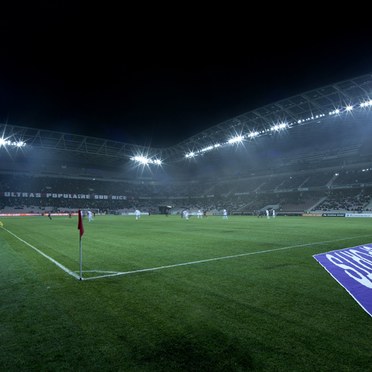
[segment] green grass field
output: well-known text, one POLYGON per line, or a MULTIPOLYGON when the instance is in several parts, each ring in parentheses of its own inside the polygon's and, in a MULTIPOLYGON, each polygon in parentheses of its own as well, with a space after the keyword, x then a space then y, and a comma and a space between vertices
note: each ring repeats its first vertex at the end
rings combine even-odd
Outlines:
POLYGON ((372 242, 372 219, 281 217, 273 219, 231 216, 227 221, 219 217, 209 217, 199 220, 194 217, 187 221, 175 216, 144 216, 137 222, 133 216, 97 216, 93 222, 84 221, 82 281, 70 274, 79 274, 79 234, 76 217, 56 217, 51 221, 46 217, 1 218, 5 228, 0 228, 1 305, 0 310, 0 371, 259 371, 368 371, 372 365, 372 319, 336 280, 313 258, 315 254, 372 242))

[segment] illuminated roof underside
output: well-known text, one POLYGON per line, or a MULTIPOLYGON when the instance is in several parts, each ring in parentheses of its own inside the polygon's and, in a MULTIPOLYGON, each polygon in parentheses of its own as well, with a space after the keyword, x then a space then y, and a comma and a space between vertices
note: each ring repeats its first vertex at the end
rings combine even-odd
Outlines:
POLYGON ((0 124, 0 146, 24 143, 28 146, 37 147, 47 150, 65 151, 80 154, 86 157, 105 158, 107 162, 111 158, 128 160, 146 156, 151 164, 164 160, 168 163, 187 160, 188 158, 197 156, 209 151, 217 151, 218 147, 230 145, 242 141, 248 141, 258 136, 267 135, 279 130, 318 121, 330 116, 345 115, 352 111, 364 111, 372 109, 372 73, 310 91, 252 110, 220 123, 191 137, 173 146, 166 148, 151 148, 110 140, 38 129, 29 128, 7 124, 0 124))

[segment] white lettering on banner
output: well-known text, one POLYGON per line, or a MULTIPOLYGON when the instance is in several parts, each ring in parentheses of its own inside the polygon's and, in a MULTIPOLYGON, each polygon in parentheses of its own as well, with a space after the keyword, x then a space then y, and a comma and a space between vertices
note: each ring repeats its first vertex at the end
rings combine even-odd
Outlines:
POLYGON ((361 246, 360 248, 363 250, 367 251, 367 253, 371 258, 372 256, 372 248, 371 248, 367 246, 361 246))
POLYGON ((108 196, 106 195, 94 195, 94 199, 99 200, 104 200, 108 199, 108 196))
MULTIPOLYGON (((3 193, 4 197, 20 197, 41 198, 42 196, 42 194, 40 193, 36 193, 18 192, 5 192, 3 193)), ((2 194, 1 192, 0 195, 2 194)))
POLYGON ((370 218, 372 217, 372 213, 347 213, 346 212, 345 217, 366 218, 370 218))
MULTIPOLYGON (((372 289, 372 280, 369 279, 370 273, 362 268, 356 267, 362 271, 367 272, 367 276, 366 276, 354 267, 346 265, 341 259, 330 254, 327 254, 326 256, 328 260, 334 264, 342 269, 344 269, 346 274, 353 279, 357 281, 366 287, 372 289)), ((350 262, 346 260, 348 263, 350 262)), ((358 265, 354 265, 352 266, 356 266, 358 265)))
POLYGON ((19 192, 11 192, 11 195, 9 196, 14 197, 20 197, 21 195, 21 193, 19 192))
POLYGON ((351 259, 355 261, 361 266, 372 272, 372 257, 364 258, 366 257, 361 256, 361 254, 360 252, 356 250, 350 249, 349 251, 341 252, 340 251, 339 255, 344 255, 351 259))
POLYGON ((107 200, 127 200, 127 197, 123 195, 110 195, 112 196, 107 195, 81 194, 59 193, 50 193, 52 192, 44 193, 35 193, 7 191, 7 192, 0 193, 0 197, 2 196, 7 197, 30 198, 42 198, 65 199, 84 199, 107 200))
POLYGON ((46 198, 51 198, 62 199, 60 198, 69 199, 90 199, 90 195, 80 194, 66 194, 58 193, 60 194, 52 193, 47 193, 46 196, 46 198))

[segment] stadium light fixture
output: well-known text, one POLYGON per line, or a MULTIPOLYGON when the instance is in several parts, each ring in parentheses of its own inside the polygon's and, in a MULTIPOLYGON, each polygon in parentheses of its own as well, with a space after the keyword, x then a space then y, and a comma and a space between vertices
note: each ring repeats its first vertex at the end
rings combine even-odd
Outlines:
POLYGON ((241 143, 244 139, 244 136, 240 135, 238 135, 236 136, 231 138, 226 142, 229 144, 241 143))
POLYGON ((141 165, 150 165, 148 164, 162 165, 162 161, 161 160, 156 158, 154 159, 148 157, 143 155, 137 155, 130 158, 130 159, 136 162, 141 165))
POLYGON ((286 127, 287 129, 287 124, 285 123, 279 123, 281 124, 276 124, 270 128, 270 131, 280 131, 285 129, 286 127))
POLYGON ((329 115, 338 115, 342 112, 341 111, 340 109, 336 109, 334 110, 330 112, 329 111, 329 115))
POLYGON ((204 153, 215 149, 222 146, 220 143, 215 143, 215 144, 208 146, 205 147, 199 150, 195 151, 191 151, 185 154, 185 158, 189 159, 194 158, 199 155, 204 153))
POLYGON ((15 147, 19 148, 27 146, 25 145, 27 144, 23 141, 11 141, 5 138, 1 137, 0 140, 0 147, 7 147, 5 146, 15 147))
POLYGON ((188 158, 194 158, 196 156, 195 152, 190 152, 186 154, 185 157, 188 158))
POLYGON ((372 106, 372 100, 367 100, 369 101, 362 102, 360 105, 361 108, 368 107, 372 106))
POLYGON ((248 133, 248 138, 252 138, 251 139, 256 137, 259 136, 259 132, 255 131, 248 133))
POLYGON ((204 148, 201 149, 200 152, 204 152, 209 151, 213 149, 213 146, 211 145, 209 146, 208 146, 204 148))

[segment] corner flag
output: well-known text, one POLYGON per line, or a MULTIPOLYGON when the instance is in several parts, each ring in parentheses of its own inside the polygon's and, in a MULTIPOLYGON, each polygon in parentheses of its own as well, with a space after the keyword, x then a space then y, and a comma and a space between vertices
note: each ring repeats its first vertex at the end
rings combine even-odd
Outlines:
POLYGON ((80 240, 83 235, 84 233, 83 219, 82 218, 81 210, 78 210, 78 227, 77 227, 80 232, 80 240))
POLYGON ((82 237, 84 233, 84 228, 83 223, 82 214, 81 210, 78 210, 78 228, 80 235, 79 244, 80 260, 79 258, 80 264, 80 280, 83 280, 82 273, 82 237))

